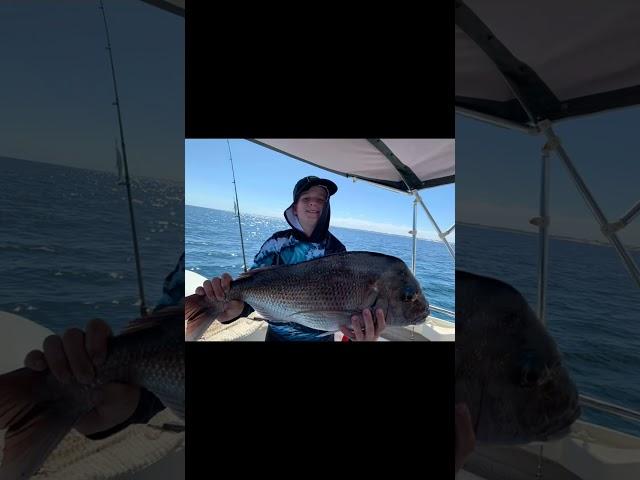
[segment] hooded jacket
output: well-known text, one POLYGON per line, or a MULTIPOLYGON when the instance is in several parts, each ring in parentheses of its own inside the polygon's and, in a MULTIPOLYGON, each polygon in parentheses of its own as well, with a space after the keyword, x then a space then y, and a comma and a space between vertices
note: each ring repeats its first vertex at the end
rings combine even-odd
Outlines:
MULTIPOLYGON (((307 237, 293 212, 293 208, 298 198, 294 198, 294 202, 284 211, 284 216, 291 229, 276 232, 266 240, 255 257, 251 269, 267 266, 280 265, 291 265, 336 253, 345 252, 347 248, 334 236, 329 232, 330 214, 330 197, 328 196, 321 215, 311 236, 307 237)), ((294 323, 270 324, 267 334, 267 341, 333 341, 333 335, 323 331, 316 330, 294 323)), ((240 317, 248 316, 254 310, 247 303, 240 317)))

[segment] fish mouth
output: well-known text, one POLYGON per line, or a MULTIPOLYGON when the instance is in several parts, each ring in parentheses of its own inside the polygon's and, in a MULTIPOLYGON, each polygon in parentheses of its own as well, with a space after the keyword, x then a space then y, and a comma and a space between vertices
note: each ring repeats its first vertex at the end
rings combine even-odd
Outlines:
POLYGON ((418 325, 424 323, 428 318, 428 317, 431 313, 431 311, 428 304, 416 315, 416 318, 414 319, 414 323, 418 325))

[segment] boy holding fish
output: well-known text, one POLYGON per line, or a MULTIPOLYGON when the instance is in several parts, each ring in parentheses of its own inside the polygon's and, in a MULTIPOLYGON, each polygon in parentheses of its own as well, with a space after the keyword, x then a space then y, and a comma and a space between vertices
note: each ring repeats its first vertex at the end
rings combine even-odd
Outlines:
MULTIPOLYGON (((293 203, 284 211, 284 216, 291 228, 274 234, 265 242, 255 257, 252 269, 276 265, 291 265, 321 257, 346 251, 344 245, 329 232, 330 214, 329 199, 338 189, 334 182, 313 176, 307 176, 298 181, 293 190, 293 203)), ((361 315, 353 315, 352 320, 354 328, 341 327, 341 331, 348 339, 356 341, 376 341, 386 326, 384 310, 377 308, 375 314, 375 323, 370 309, 364 309, 361 315)), ((265 341, 333 341, 334 337, 326 332, 312 329, 296 323, 269 325, 265 341)), ((232 279, 230 274, 226 273, 221 276, 206 281, 196 290, 196 294, 207 297, 211 300, 222 301, 229 291, 232 279)), ((254 309, 243 301, 229 301, 224 311, 217 319, 222 323, 230 323, 251 313, 254 309)))

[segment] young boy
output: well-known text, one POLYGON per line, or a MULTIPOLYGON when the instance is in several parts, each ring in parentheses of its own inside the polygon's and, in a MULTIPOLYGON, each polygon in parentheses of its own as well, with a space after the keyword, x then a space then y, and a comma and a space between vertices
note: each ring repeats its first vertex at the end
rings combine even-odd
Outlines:
MULTIPOLYGON (((344 245, 329 232, 330 214, 330 197, 339 190, 333 181, 312 176, 307 176, 298 181, 293 189, 293 203, 285 210, 284 217, 292 228, 274 233, 262 246, 255 258, 251 269, 267 266, 299 263, 327 255, 346 251, 344 245)), ((334 336, 294 323, 269 325, 265 341, 334 341, 334 336)), ((342 327, 343 334, 352 340, 361 341, 372 341, 377 339, 385 326, 384 312, 381 308, 376 311, 376 325, 374 325, 371 312, 366 308, 361 316, 356 314, 352 319, 354 330, 342 327)), ((196 294, 208 296, 212 299, 223 300, 230 287, 232 278, 227 272, 223 275, 204 282, 202 287, 196 289, 196 294)), ((230 323, 241 317, 249 315, 253 310, 250 306, 240 301, 232 301, 227 304, 227 308, 217 319, 222 323, 230 323)))

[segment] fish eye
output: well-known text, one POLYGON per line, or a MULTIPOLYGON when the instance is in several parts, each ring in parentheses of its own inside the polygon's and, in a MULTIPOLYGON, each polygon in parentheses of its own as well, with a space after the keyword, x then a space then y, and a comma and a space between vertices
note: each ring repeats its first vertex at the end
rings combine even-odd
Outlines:
POLYGON ((531 388, 537 385, 537 383, 540 377, 540 373, 538 370, 529 368, 525 366, 521 368, 517 368, 513 371, 511 379, 512 383, 518 386, 526 388, 531 388))
POLYGON ((416 294, 416 290, 412 287, 410 286, 406 286, 403 290, 402 292, 401 299, 403 302, 407 302, 415 300, 414 299, 416 294))
POLYGON ((536 370, 533 370, 526 368, 521 371, 521 385, 526 386, 533 386, 537 384, 540 378, 540 371, 536 370))
POLYGON ((538 385, 542 377, 548 369, 542 359, 532 351, 524 350, 519 354, 519 366, 514 373, 513 378, 514 383, 523 387, 528 388, 534 387, 538 385))

